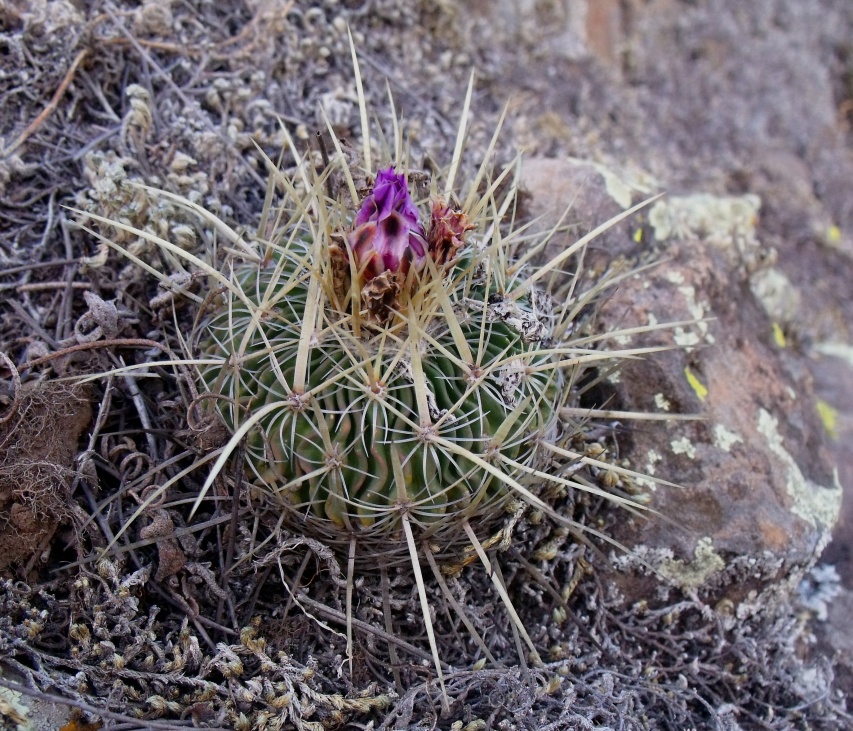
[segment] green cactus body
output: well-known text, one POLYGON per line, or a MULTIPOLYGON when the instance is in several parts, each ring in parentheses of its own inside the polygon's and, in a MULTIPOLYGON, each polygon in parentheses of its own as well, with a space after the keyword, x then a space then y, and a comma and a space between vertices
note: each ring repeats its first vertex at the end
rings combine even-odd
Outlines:
MULTIPOLYGON (((233 432, 267 406, 272 408, 247 431, 247 461, 251 482, 280 498, 284 506, 332 543, 355 532, 381 541, 399 532, 402 509, 423 534, 451 543, 464 536, 459 526, 466 519, 487 530, 506 517, 500 506, 513 498, 503 481, 464 455, 470 453, 506 471, 507 459, 530 468, 540 466, 539 439, 553 439, 558 428, 556 403, 562 390, 560 370, 548 366, 551 356, 540 353, 549 335, 550 312, 544 295, 512 297, 484 274, 495 269, 487 249, 471 249, 439 283, 447 296, 444 309, 432 298, 420 303, 423 337, 417 339, 418 364, 413 364, 407 325, 365 326, 355 333, 352 317, 342 315, 324 295, 321 325, 313 335, 307 360, 306 396, 301 398, 292 392, 312 277, 325 281, 323 262, 312 262, 309 242, 274 252, 262 262, 235 265, 232 277, 243 297, 233 295, 208 318, 201 346, 207 357, 221 358, 223 364, 201 371, 206 388, 225 397, 216 401, 217 409, 233 432), (415 379, 422 379, 421 400, 420 404, 415 379)), ((511 469, 512 479, 524 481, 525 472, 511 469)))

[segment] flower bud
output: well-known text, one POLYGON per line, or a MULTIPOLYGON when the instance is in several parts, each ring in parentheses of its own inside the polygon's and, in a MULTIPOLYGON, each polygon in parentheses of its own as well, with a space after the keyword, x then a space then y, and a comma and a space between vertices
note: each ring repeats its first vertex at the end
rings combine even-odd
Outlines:
POLYGON ((392 167, 378 171, 373 189, 363 202, 357 215, 355 228, 349 235, 349 243, 359 271, 363 272, 363 281, 367 282, 386 271, 404 276, 412 264, 419 270, 423 265, 427 252, 426 238, 419 220, 418 211, 410 196, 405 176, 396 174, 392 167))

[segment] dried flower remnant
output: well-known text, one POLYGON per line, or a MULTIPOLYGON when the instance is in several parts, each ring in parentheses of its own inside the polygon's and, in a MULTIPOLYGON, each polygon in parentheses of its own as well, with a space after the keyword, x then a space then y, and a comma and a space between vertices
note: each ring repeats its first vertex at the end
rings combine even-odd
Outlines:
POLYGON ((432 200, 430 226, 427 238, 429 253, 437 265, 448 267, 455 263, 456 254, 464 244, 466 233, 475 228, 470 222, 465 213, 450 207, 441 197, 432 200))
POLYGON ((402 283, 398 276, 390 271, 386 270, 366 283, 361 291, 362 303, 371 322, 383 324, 390 320, 394 311, 400 311, 399 295, 402 283))

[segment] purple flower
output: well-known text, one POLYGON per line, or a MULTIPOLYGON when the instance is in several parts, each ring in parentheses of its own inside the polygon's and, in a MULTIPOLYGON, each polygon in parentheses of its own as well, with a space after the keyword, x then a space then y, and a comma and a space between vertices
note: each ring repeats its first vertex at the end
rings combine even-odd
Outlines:
POLYGON ((409 194, 405 175, 397 175, 392 167, 378 171, 373 189, 363 202, 356 218, 356 227, 349 235, 349 243, 355 257, 358 269, 363 272, 365 282, 386 271, 404 276, 412 264, 418 269, 422 268, 427 252, 426 236, 419 220, 418 211, 409 194))

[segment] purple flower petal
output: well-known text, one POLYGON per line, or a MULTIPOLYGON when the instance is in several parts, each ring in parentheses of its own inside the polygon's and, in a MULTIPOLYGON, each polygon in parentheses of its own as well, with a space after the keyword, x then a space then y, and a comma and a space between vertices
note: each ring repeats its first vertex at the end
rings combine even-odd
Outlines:
POLYGON ((419 221, 418 211, 409 193, 405 175, 397 175, 392 167, 378 171, 373 189, 363 202, 357 214, 354 231, 350 235, 350 243, 360 270, 364 268, 365 282, 386 270, 405 273, 413 262, 418 269, 423 264, 427 249, 425 232, 419 221))

